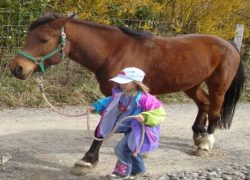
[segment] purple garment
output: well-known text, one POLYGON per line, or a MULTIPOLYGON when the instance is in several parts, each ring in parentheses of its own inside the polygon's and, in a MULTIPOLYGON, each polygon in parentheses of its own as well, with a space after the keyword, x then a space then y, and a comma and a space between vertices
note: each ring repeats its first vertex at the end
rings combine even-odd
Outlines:
MULTIPOLYGON (((143 153, 155 150, 158 148, 160 136, 159 137, 160 129, 160 125, 158 125, 153 127, 147 126, 145 126, 145 134, 144 141, 139 152, 139 153, 143 153)), ((141 136, 141 132, 142 128, 141 127, 141 123, 140 123, 136 120, 131 123, 132 130, 130 134, 129 135, 128 141, 129 141, 128 145, 132 152, 135 152, 138 148, 140 142, 141 136)), ((140 112, 148 111, 159 108, 161 105, 161 104, 155 97, 148 93, 143 93, 140 99, 139 104, 142 109, 140 112)))
MULTIPOLYGON (((108 104, 106 104, 105 108, 101 113, 101 119, 96 129, 95 133, 97 137, 105 137, 111 132, 117 121, 117 117, 119 113, 119 106, 118 108, 119 100, 122 95, 122 91, 118 88, 113 88, 111 100, 108 104)), ((139 90, 135 98, 136 103, 130 102, 135 104, 133 104, 133 110, 128 112, 130 114, 123 114, 122 117, 130 115, 136 115, 142 113, 140 112, 149 111, 161 107, 161 103, 153 96, 151 94, 140 91, 139 90)), ((143 153, 157 149, 159 141, 160 124, 153 127, 145 126, 145 134, 144 141, 139 153, 143 153)), ((128 134, 127 132, 128 138, 128 145, 131 151, 134 152, 138 149, 141 137, 141 123, 134 119, 132 119, 125 125, 132 129, 128 134)))

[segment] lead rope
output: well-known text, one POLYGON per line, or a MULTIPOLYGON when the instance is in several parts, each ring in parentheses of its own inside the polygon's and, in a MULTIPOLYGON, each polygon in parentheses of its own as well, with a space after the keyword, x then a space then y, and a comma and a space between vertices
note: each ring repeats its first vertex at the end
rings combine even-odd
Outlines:
MULTIPOLYGON (((121 119, 117 121, 116 125, 114 126, 112 130, 107 136, 108 137, 102 138, 98 138, 94 136, 93 135, 90 130, 90 121, 88 109, 86 107, 86 112, 84 113, 75 115, 71 114, 66 114, 58 110, 50 103, 46 97, 42 81, 42 78, 36 78, 35 80, 37 83, 44 99, 49 106, 57 113, 64 116, 69 117, 81 117, 86 115, 87 117, 87 130, 89 137, 95 140, 99 141, 103 141, 111 137, 116 131, 121 124, 128 119, 134 118, 137 116, 128 116, 121 119)), ((132 156, 136 157, 143 144, 145 136, 145 126, 142 122, 141 124, 141 136, 139 144, 139 146, 133 153, 132 151, 132 156)))
POLYGON ((36 78, 35 80, 38 84, 40 90, 44 99, 49 106, 56 112, 61 115, 69 117, 79 117, 84 116, 88 114, 88 112, 87 112, 80 114, 74 115, 70 114, 66 114, 56 109, 48 100, 45 95, 44 88, 42 83, 42 79, 40 78, 36 78))

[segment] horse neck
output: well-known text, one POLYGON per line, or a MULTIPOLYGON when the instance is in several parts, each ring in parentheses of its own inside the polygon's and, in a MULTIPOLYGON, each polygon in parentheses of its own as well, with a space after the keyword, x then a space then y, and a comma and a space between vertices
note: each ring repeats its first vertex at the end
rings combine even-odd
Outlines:
POLYGON ((114 39, 114 34, 119 34, 118 28, 115 28, 111 26, 98 25, 85 22, 81 21, 73 20, 75 21, 71 21, 65 25, 65 31, 67 35, 67 38, 70 43, 70 52, 68 55, 71 59, 86 67, 88 69, 93 72, 96 72, 105 62, 108 57, 112 52, 113 49, 117 46, 117 42, 115 38, 114 39))

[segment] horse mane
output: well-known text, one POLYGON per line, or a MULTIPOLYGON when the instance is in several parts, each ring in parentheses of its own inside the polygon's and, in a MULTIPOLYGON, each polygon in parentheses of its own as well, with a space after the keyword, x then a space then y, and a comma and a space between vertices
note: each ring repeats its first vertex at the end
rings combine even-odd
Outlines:
POLYGON ((127 27, 118 26, 119 29, 124 33, 128 35, 134 37, 132 38, 141 39, 145 39, 152 38, 153 36, 153 34, 149 32, 139 30, 131 29, 127 27))
POLYGON ((41 17, 36 20, 30 25, 29 30, 32 30, 39 26, 47 23, 56 19, 63 17, 62 15, 56 14, 48 14, 46 15, 41 17))
MULTIPOLYGON (((139 39, 145 39, 152 38, 153 36, 153 34, 149 32, 138 30, 133 29, 126 27, 118 26, 119 29, 124 33, 134 38, 139 39)), ((63 17, 63 15, 57 14, 47 14, 39 18, 32 23, 29 28, 29 31, 34 29, 37 28, 37 27, 50 22, 56 19, 63 17)), ((106 27, 107 29, 107 26, 93 23, 86 23, 85 21, 85 24, 97 27, 106 27)))

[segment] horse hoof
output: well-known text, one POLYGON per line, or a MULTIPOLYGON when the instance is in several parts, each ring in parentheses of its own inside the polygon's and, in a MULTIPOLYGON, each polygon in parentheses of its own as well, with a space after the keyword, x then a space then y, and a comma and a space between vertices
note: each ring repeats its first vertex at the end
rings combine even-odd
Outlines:
POLYGON ((209 151, 205 149, 201 149, 199 148, 195 151, 194 151, 193 155, 200 157, 205 157, 209 155, 209 151))
POLYGON ((70 170, 71 174, 79 176, 83 176, 92 172, 93 172, 93 170, 89 168, 77 166, 77 168, 75 165, 73 168, 72 166, 71 172, 70 170))
POLYGON ((202 139, 204 135, 205 134, 197 133, 193 133, 193 137, 194 145, 199 146, 202 141, 202 139))
POLYGON ((94 168, 92 164, 88 162, 85 162, 81 160, 80 160, 76 162, 75 161, 74 165, 71 170, 71 173, 78 176, 82 176, 87 174, 93 172, 93 168, 94 168))
POLYGON ((201 138, 197 139, 199 138, 195 139, 194 140, 194 145, 199 146, 201 142, 201 139, 200 141, 201 138))

